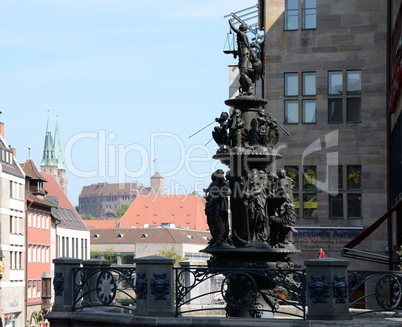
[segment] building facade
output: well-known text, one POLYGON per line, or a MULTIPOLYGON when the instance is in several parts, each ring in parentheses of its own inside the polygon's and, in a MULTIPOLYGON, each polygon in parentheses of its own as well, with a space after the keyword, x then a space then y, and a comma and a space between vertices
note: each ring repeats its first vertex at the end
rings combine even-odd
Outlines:
POLYGON ((1 316, 4 326, 7 322, 13 326, 24 326, 26 317, 25 312, 25 240, 26 235, 25 222, 25 203, 24 199, 25 181, 25 175, 22 169, 16 160, 14 151, 8 147, 4 139, 4 124, 0 122, 0 220, 1 226, 0 233, 1 239, 0 250, 0 298, 1 316))
POLYGON ((79 213, 84 217, 91 215, 97 218, 110 218, 117 217, 117 211, 124 205, 130 205, 138 195, 159 194, 163 194, 164 184, 164 179, 159 173, 155 173, 150 179, 151 187, 145 187, 136 183, 115 183, 111 184, 107 183, 98 183, 83 187, 79 196, 79 213))
MULTIPOLYGON (((276 149, 284 156, 271 169, 285 168, 289 177, 295 181, 294 198, 298 216, 295 238, 297 246, 303 251, 295 263, 302 264, 304 259, 314 258, 322 247, 330 257, 340 257, 342 246, 369 226, 387 211, 387 187, 386 48, 387 20, 387 7, 383 1, 377 0, 362 1, 296 0, 273 1, 261 0, 259 4, 259 28, 264 31, 264 75, 265 85, 263 93, 268 102, 267 109, 275 120, 291 134, 289 138, 283 133, 276 149)), ((361 244, 357 249, 381 255, 388 254, 386 225, 379 227, 369 240, 361 244)), ((354 268, 364 267, 366 263, 353 261, 354 268)))
POLYGON ((58 218, 59 224, 57 225, 56 236, 52 241, 56 250, 53 254, 53 258, 64 257, 78 258, 84 260, 89 259, 90 249, 89 229, 86 225, 70 202, 53 175, 42 173, 42 175, 47 181, 44 185, 48 199, 54 203, 56 207, 52 209, 52 214, 58 218))
POLYGON ((159 251, 168 251, 172 249, 177 254, 190 260, 208 260, 209 255, 198 252, 206 247, 210 234, 206 231, 164 227, 155 227, 153 228, 123 228, 91 229, 91 255, 93 257, 111 260, 116 264, 132 264, 135 258, 158 255, 159 251))
POLYGON ((56 224, 58 222, 52 212, 56 205, 48 200, 43 184, 46 183, 46 179, 42 177, 32 160, 28 159, 25 163, 21 165, 26 175, 26 187, 25 191, 26 205, 26 229, 27 233, 26 264, 26 307, 27 320, 29 325, 36 325, 40 323, 44 323, 44 315, 51 309, 52 297, 52 280, 54 273, 52 260, 56 251, 56 245, 54 242, 56 235, 56 224))

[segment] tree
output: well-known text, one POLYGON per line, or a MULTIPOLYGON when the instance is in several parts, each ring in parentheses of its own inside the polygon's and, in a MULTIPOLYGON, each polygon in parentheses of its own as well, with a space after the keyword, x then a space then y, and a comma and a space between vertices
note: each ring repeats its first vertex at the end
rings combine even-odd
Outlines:
POLYGON ((105 259, 110 261, 114 261, 116 256, 116 251, 112 248, 108 248, 106 249, 105 249, 104 253, 105 259))
POLYGON ((79 206, 78 205, 74 207, 78 214, 79 212, 79 206))
POLYGON ((174 267, 179 267, 179 262, 182 261, 188 260, 188 258, 181 255, 177 252, 176 253, 175 247, 173 244, 170 249, 165 249, 165 247, 162 247, 162 249, 159 249, 157 255, 169 258, 175 259, 174 267))
POLYGON ((97 250, 90 250, 90 258, 93 259, 100 259, 101 257, 101 251, 97 250))
POLYGON ((125 214, 129 207, 129 205, 125 204, 121 206, 120 209, 117 210, 117 215, 119 218, 123 216, 125 214))

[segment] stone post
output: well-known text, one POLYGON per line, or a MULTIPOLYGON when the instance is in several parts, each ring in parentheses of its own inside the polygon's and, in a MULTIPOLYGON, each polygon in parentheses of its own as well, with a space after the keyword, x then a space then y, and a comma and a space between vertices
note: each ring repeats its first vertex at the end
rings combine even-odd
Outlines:
POLYGON ((175 316, 174 301, 174 286, 173 265, 176 260, 154 255, 156 256, 151 256, 134 259, 134 263, 136 264, 136 296, 137 306, 135 312, 135 316, 148 316, 171 317, 175 316))
POLYGON ((104 268, 110 268, 111 264, 111 261, 95 259, 89 259, 83 261, 84 275, 84 280, 88 276, 92 276, 88 279, 87 283, 89 283, 88 288, 91 292, 87 295, 84 296, 83 301, 93 306, 96 305, 100 305, 104 304, 99 300, 97 293, 97 285, 98 279, 101 273, 102 272, 94 272, 97 270, 104 268))
POLYGON ((305 260, 307 279, 307 304, 308 308, 307 319, 312 320, 348 320, 352 319, 352 315, 349 311, 348 276, 347 267, 350 263, 346 260, 331 258, 324 258, 305 260))
POLYGON ((55 300, 51 311, 71 311, 74 303, 74 279, 73 268, 80 268, 82 261, 81 259, 69 258, 64 257, 60 258, 52 259, 55 266, 55 273, 53 281, 54 289, 55 300))

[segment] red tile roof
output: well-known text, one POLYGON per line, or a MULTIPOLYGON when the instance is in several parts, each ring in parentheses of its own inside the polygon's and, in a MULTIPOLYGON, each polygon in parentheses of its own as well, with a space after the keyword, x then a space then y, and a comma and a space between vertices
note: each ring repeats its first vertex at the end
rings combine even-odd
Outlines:
POLYGON ((99 183, 95 184, 88 185, 83 187, 79 196, 80 198, 84 197, 103 196, 130 195, 144 194, 148 194, 150 193, 148 189, 142 186, 137 183, 116 183, 112 184, 106 183, 99 183))
POLYGON ((40 174, 48 181, 44 185, 44 189, 48 192, 47 195, 49 197, 57 197, 58 201, 58 208, 56 208, 57 213, 61 220, 61 227, 66 228, 75 229, 88 230, 86 225, 78 214, 73 206, 55 179, 53 175, 42 173, 40 174))
POLYGON ((31 159, 28 159, 25 163, 21 164, 21 167, 24 171, 26 175, 26 177, 30 178, 34 180, 40 180, 44 182, 46 182, 46 179, 43 178, 37 169, 34 163, 31 159))
POLYGON ((187 228, 197 230, 208 230, 207 219, 204 212, 205 206, 199 196, 195 195, 150 195, 146 196, 138 196, 122 218, 121 228, 142 227, 147 224, 150 226, 159 226, 163 224, 173 224, 177 227, 187 228))
POLYGON ((180 243, 203 244, 207 244, 210 237, 210 233, 205 231, 200 231, 183 229, 173 228, 135 228, 127 229, 121 228, 123 229, 90 229, 90 240, 91 244, 122 244, 145 243, 180 243))
POLYGON ((120 227, 120 218, 115 218, 111 219, 97 219, 85 220, 85 222, 88 228, 91 229, 113 228, 117 228, 120 227))

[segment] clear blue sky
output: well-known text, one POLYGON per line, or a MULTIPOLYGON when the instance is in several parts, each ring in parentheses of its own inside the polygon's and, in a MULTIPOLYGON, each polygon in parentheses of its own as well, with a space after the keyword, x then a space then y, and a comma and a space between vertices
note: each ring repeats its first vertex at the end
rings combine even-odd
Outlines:
POLYGON ((39 169, 42 158, 47 117, 50 116, 53 133, 57 116, 67 166, 68 196, 73 205, 78 205, 78 196, 83 186, 105 181, 110 183, 136 181, 149 187, 149 178, 156 169, 164 177, 168 194, 189 193, 195 190, 202 194, 202 188, 209 184, 211 172, 221 166, 208 157, 208 151, 213 155, 215 143, 211 141, 205 150, 202 146, 210 140, 213 125, 189 139, 190 135, 211 122, 228 108, 223 103, 228 97, 228 64, 234 64, 234 58, 222 53, 229 27, 224 15, 255 5, 257 0, 150 1, 118 0, 52 0, 21 1, 1 0, 0 5, 0 109, 3 113, 0 118, 5 124, 5 141, 17 150, 17 160, 22 164, 28 157, 28 146, 32 147, 31 156, 39 169))

